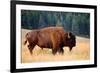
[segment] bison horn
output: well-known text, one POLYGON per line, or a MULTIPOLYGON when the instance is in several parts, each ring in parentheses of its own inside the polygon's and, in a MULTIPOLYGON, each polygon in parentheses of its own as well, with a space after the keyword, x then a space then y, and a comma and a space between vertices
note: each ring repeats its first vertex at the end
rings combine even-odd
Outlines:
POLYGON ((68 38, 70 38, 70 32, 68 32, 68 38))

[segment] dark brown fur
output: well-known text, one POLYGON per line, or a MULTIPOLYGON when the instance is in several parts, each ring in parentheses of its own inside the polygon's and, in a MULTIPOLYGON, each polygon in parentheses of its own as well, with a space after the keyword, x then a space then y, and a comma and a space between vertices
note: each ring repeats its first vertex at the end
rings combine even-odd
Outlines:
POLYGON ((27 42, 28 40, 29 46, 28 44, 28 49, 29 49, 31 54, 32 54, 32 50, 33 50, 35 45, 37 45, 43 49, 44 48, 51 48, 52 49, 52 53, 55 54, 58 52, 63 54, 64 52, 63 48, 64 46, 68 46, 70 49, 71 52, 73 46, 74 47, 76 44, 76 39, 74 35, 70 32, 65 32, 63 28, 61 27, 47 27, 42 29, 32 30, 32 31, 27 33, 26 36, 26 41, 24 42, 24 46, 27 42))

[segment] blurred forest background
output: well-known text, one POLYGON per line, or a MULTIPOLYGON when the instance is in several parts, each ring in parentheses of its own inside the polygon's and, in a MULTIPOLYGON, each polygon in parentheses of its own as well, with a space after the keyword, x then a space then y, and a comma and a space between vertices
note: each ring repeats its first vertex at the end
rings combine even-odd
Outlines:
POLYGON ((74 34, 79 36, 88 37, 89 39, 90 35, 90 15, 89 13, 85 13, 71 12, 63 12, 47 11, 43 11, 27 10, 21 10, 21 28, 24 29, 36 29, 52 26, 60 26, 64 27, 65 31, 70 31, 74 33, 74 34))

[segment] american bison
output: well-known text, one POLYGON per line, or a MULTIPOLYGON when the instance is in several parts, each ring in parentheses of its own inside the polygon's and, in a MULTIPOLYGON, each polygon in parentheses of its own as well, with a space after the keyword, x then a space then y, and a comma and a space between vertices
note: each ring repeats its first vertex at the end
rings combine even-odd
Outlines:
POLYGON ((29 46, 28 44, 28 48, 31 54, 32 54, 32 50, 33 50, 35 45, 37 45, 42 48, 51 48, 52 50, 52 52, 54 55, 58 52, 63 54, 64 52, 63 47, 65 46, 69 47, 69 48, 71 52, 72 48, 76 45, 76 40, 75 35, 74 35, 70 32, 65 32, 63 28, 61 27, 47 27, 45 28, 33 30, 32 31, 27 33, 25 37, 26 37, 26 41, 24 42, 24 46, 27 42, 28 40, 29 46))

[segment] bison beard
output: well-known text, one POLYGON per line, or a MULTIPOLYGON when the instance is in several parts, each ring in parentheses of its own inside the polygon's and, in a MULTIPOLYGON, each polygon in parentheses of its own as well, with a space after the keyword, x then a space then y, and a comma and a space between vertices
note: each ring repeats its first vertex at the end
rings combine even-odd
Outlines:
POLYGON ((52 52, 54 55, 58 52, 62 54, 64 53, 63 47, 66 46, 68 46, 70 48, 70 52, 75 45, 76 47, 76 39, 74 35, 70 32, 65 32, 63 28, 61 27, 47 27, 42 29, 32 30, 32 31, 27 33, 26 36, 26 41, 24 42, 24 46, 27 42, 28 40, 29 46, 28 44, 28 48, 31 54, 32 54, 32 50, 33 50, 35 45, 37 45, 43 49, 44 48, 51 48, 52 50, 52 52))

